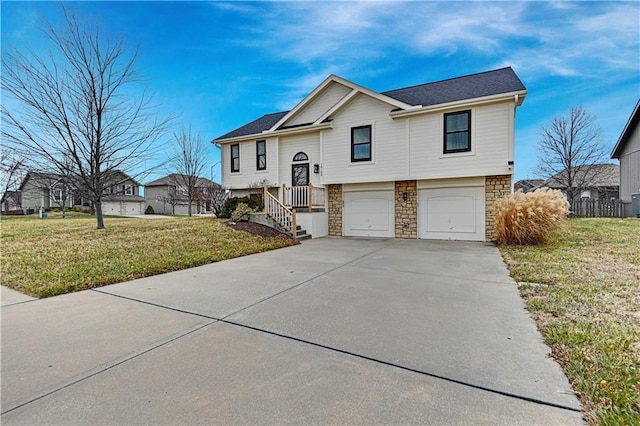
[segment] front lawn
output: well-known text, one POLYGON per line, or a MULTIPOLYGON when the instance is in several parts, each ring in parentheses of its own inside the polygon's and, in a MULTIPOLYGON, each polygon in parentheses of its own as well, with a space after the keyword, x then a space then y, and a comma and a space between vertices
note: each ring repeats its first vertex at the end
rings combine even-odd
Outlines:
POLYGON ((549 242, 543 246, 521 247, 502 247, 501 251, 514 279, 521 283, 520 290, 547 344, 551 347, 553 355, 563 368, 583 404, 586 418, 590 424, 617 425, 640 424, 640 219, 571 219, 562 230, 552 234, 549 242))
POLYGON ((95 218, 77 213, 74 218, 60 219, 57 213, 43 221, 36 216, 3 218, 0 222, 0 240, 2 253, 0 259, 0 283, 29 295, 37 297, 47 297, 187 268, 291 245, 293 240, 284 236, 265 238, 245 232, 232 229, 221 220, 212 218, 191 218, 185 217, 151 220, 128 218, 105 218, 106 229, 97 230, 95 218))

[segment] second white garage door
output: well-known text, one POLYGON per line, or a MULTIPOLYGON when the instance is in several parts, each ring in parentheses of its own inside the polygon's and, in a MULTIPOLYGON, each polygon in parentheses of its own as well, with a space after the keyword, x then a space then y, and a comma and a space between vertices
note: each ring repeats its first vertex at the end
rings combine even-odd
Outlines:
POLYGON ((418 225, 419 229, 419 237, 426 239, 441 239, 485 241, 485 210, 484 187, 454 187, 450 188, 419 189, 418 225))
POLYGON ((391 189, 390 191, 370 191, 348 192, 343 192, 344 210, 344 236, 395 237, 395 220, 394 193, 391 189))

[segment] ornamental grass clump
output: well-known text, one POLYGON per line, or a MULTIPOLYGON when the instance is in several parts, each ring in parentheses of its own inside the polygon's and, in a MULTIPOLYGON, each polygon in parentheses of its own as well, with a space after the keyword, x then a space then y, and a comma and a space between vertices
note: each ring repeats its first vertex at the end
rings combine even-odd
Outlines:
POLYGON ((550 232, 559 227, 567 216, 569 212, 569 204, 560 191, 547 188, 541 188, 529 193, 517 192, 496 201, 494 205, 495 213, 495 235, 496 243, 500 245, 531 245, 545 242, 550 232))

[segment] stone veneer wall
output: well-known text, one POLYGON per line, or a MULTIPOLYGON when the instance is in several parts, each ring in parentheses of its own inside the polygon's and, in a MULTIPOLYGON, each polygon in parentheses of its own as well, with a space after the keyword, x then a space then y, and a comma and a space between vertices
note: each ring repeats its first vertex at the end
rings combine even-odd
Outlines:
POLYGON ((343 201, 342 194, 342 184, 330 184, 328 187, 328 236, 342 236, 342 205, 343 201))
POLYGON ((395 238, 417 239, 417 208, 418 204, 417 195, 417 181, 413 180, 409 181, 395 181, 395 238), (407 191, 407 201, 403 201, 403 193, 407 191))
POLYGON ((486 241, 493 241, 495 236, 494 233, 494 221, 495 219, 494 204, 496 200, 505 196, 511 194, 511 189, 512 175, 498 175, 496 176, 486 176, 485 181, 485 195, 486 222, 485 226, 486 230, 486 241))

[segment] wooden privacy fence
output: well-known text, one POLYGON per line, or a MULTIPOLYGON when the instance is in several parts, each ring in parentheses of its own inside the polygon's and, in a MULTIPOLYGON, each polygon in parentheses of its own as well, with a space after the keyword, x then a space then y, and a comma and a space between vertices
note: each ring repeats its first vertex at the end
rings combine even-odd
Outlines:
POLYGON ((574 200, 571 206, 571 215, 578 217, 624 217, 624 204, 619 200, 574 200))

